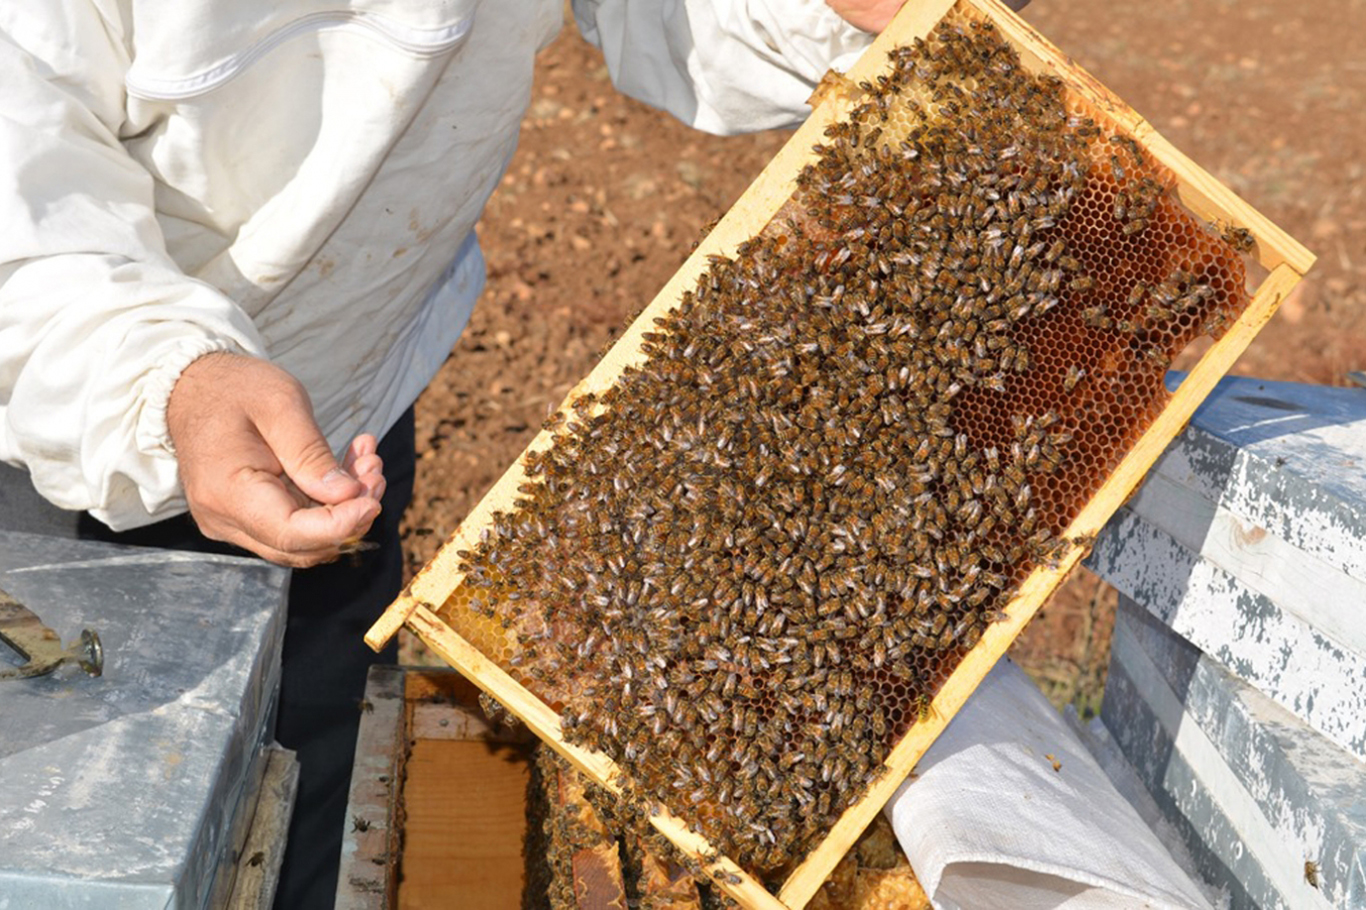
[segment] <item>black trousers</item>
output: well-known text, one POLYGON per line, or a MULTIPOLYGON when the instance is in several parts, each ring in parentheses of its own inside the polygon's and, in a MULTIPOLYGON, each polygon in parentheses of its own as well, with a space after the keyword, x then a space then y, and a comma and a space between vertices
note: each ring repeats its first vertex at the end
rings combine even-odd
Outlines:
MULTIPOLYGON (((276 738, 282 745, 298 752, 300 766, 299 790, 275 904, 276 910, 334 910, 341 842, 366 675, 371 663, 394 661, 395 645, 377 657, 362 641, 364 633, 400 591, 404 563, 398 524, 412 494, 415 464, 414 415, 411 407, 379 443, 386 481, 383 509, 366 537, 380 547, 324 566, 295 571, 291 576, 276 738)), ((118 534, 85 514, 58 510, 36 494, 25 473, 0 463, 0 529, 159 548, 247 555, 242 551, 205 538, 186 515, 118 534)))

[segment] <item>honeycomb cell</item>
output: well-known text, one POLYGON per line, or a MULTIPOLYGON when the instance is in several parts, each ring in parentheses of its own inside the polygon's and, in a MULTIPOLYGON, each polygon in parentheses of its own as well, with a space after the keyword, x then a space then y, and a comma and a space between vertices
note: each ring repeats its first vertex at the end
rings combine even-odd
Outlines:
POLYGON ((987 27, 951 20, 923 43, 895 51, 887 79, 861 87, 849 118, 833 125, 782 214, 729 258, 715 257, 696 285, 643 338, 647 359, 599 397, 585 396, 553 424, 554 444, 529 456, 521 498, 461 560, 467 581, 441 609, 442 619, 559 712, 568 738, 606 752, 624 768, 630 795, 680 811, 718 848, 757 873, 777 876, 803 856, 862 792, 896 740, 927 714, 936 691, 1035 569, 1060 553, 1065 529, 1168 401, 1163 375, 1173 356, 1202 333, 1218 336, 1248 303, 1241 255, 1176 201, 1173 178, 1127 137, 1098 126, 1088 105, 1057 82, 1025 75, 1013 50, 987 27))

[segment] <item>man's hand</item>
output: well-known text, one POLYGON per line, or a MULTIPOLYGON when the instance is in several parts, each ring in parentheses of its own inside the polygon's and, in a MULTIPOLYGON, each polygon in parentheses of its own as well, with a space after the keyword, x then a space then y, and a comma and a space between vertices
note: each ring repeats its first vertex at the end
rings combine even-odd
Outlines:
POLYGON ((375 437, 363 434, 352 442, 340 466, 315 421, 306 391, 293 376, 264 360, 221 352, 200 358, 185 369, 172 390, 166 416, 191 514, 205 536, 242 547, 283 566, 306 567, 337 558, 340 545, 364 535, 379 512, 385 483, 375 437))
POLYGON ((862 30, 874 34, 880 33, 908 0, 826 0, 828 6, 849 23, 862 30))
MULTIPOLYGON (((826 0, 828 6, 849 23, 862 30, 874 34, 879 34, 908 0, 826 0)), ((1030 0, 1005 0, 1005 4, 1017 12, 1026 6, 1030 0)))

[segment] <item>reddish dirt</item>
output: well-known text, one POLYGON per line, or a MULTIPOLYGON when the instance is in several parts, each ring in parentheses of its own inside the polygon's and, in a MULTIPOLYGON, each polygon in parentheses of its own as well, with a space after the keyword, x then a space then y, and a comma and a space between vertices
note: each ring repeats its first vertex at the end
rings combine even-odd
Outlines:
MULTIPOLYGON (((419 467, 416 497, 406 519, 405 546, 410 572, 423 564, 534 435, 542 420, 596 361, 600 351, 675 272, 707 224, 723 214, 789 136, 779 131, 726 139, 704 135, 614 91, 600 56, 570 26, 542 56, 519 150, 486 213, 479 232, 489 265, 489 286, 460 344, 417 406, 419 467)), ((1307 15, 1284 0, 1196 3, 1173 0, 1121 5, 1039 0, 1025 12, 1031 23, 1147 117, 1168 139, 1321 256, 1318 265, 1236 367, 1234 372, 1292 381, 1343 384, 1345 371, 1366 363, 1366 182, 1360 150, 1366 70, 1349 37, 1366 30, 1366 5, 1356 0, 1329 0, 1307 15)), ((1074 703, 1084 712, 1099 706, 1116 594, 1090 575, 1079 573, 1045 607, 1011 652, 1059 704, 1074 703)), ((407 659, 423 657, 410 642, 407 659)))

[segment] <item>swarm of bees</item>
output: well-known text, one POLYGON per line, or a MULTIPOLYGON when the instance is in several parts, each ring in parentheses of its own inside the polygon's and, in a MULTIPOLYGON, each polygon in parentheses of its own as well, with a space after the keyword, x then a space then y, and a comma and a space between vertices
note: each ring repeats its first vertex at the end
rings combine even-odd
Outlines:
POLYGON ((667 804, 745 868, 771 877, 796 864, 872 780, 895 742, 920 718, 944 679, 1006 609, 1026 575, 1059 554, 1065 529, 1169 399, 1163 377, 1172 357, 1202 332, 1218 338, 1248 302, 1241 256, 1176 202, 1170 175, 1131 140, 1097 124, 1058 81, 1030 74, 990 25, 950 18, 926 40, 894 52, 888 74, 858 86, 851 116, 831 127, 781 215, 729 258, 719 258, 645 340, 646 360, 600 397, 581 396, 567 416, 553 418, 554 445, 529 457, 522 497, 474 548, 461 554, 466 581, 442 613, 455 630, 497 627, 487 653, 561 714, 567 737, 606 752, 627 771, 626 790, 643 805, 667 804))

